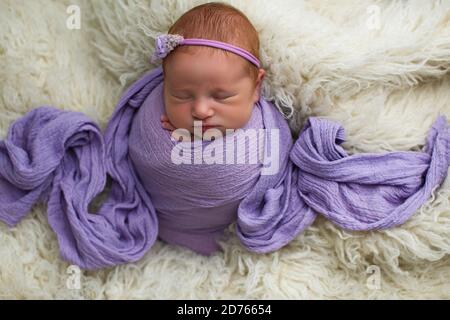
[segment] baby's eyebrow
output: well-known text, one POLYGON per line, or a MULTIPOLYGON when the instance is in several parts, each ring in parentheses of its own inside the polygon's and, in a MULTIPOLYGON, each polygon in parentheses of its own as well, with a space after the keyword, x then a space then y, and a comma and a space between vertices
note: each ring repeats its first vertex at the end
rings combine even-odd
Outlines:
MULTIPOLYGON (((231 93, 235 91, 235 89, 229 88, 217 87, 213 87, 211 91, 217 93, 231 93)), ((180 87, 172 87, 173 92, 174 91, 183 92, 191 92, 190 88, 180 87)))
POLYGON ((230 89, 218 88, 214 88, 213 92, 214 91, 220 93, 227 93, 232 91, 234 91, 230 89))
POLYGON ((185 92, 189 92, 191 91, 191 87, 185 86, 175 86, 177 85, 173 86, 173 85, 169 87, 170 91, 185 92))

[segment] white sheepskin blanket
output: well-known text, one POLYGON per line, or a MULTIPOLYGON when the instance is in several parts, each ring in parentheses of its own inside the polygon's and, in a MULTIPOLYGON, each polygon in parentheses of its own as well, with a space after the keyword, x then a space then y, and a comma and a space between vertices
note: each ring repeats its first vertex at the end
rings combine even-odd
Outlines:
MULTIPOLYGON (((78 273, 59 257, 58 243, 47 222, 45 204, 37 205, 28 217, 11 230, 0 222, 0 298, 55 299, 313 299, 450 298, 450 177, 425 205, 404 226, 386 231, 357 233, 343 231, 320 217, 307 231, 276 253, 260 255, 249 253, 240 244, 231 225, 227 232, 233 237, 224 246, 224 252, 208 258, 179 247, 169 246, 158 241, 140 262, 100 271, 78 273)), ((450 1, 289 0, 271 1, 227 1, 247 14, 260 34, 263 67, 268 71, 264 91, 286 115, 295 110, 289 123, 296 133, 308 116, 321 116, 340 121, 346 129, 348 140, 343 146, 351 153, 420 150, 432 123, 440 112, 450 116, 450 1)), ((37 106, 52 105, 62 109, 82 111, 94 119, 104 128, 124 88, 152 66, 149 61, 156 35, 167 31, 170 25, 185 11, 204 2, 189 0, 118 1, 50 0, 30 1, 0 0, 0 131, 3 139, 11 122, 37 106), (80 7, 81 29, 68 29, 66 22, 73 11, 67 9, 73 3, 80 7)))

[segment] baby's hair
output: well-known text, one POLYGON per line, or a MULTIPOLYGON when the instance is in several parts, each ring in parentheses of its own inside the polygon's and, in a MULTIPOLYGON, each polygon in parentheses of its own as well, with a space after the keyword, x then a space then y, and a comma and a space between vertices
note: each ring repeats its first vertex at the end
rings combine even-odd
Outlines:
MULTIPOLYGON (((211 2, 194 7, 182 15, 170 28, 168 34, 180 34, 185 38, 201 38, 225 42, 242 48, 253 54, 258 59, 260 59, 259 52, 260 46, 258 33, 247 17, 239 10, 230 5, 219 2, 211 2)), ((204 50, 214 54, 218 52, 228 56, 235 54, 221 49, 208 47, 196 46, 197 50, 204 50)), ((258 74, 258 68, 247 60, 248 71, 253 80, 256 81, 258 74)), ((181 46, 174 49, 177 51, 188 52, 192 50, 192 46, 181 46)), ((165 71, 166 60, 170 58, 170 54, 163 62, 163 68, 165 71)))

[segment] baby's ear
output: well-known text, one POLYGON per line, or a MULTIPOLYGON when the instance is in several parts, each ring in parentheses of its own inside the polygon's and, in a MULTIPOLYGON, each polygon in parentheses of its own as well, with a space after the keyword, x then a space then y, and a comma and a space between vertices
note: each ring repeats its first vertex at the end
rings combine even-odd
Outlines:
POLYGON ((254 96, 254 103, 256 103, 260 98, 261 92, 261 88, 262 82, 265 76, 265 70, 261 68, 260 70, 259 68, 258 76, 256 82, 256 84, 254 96))

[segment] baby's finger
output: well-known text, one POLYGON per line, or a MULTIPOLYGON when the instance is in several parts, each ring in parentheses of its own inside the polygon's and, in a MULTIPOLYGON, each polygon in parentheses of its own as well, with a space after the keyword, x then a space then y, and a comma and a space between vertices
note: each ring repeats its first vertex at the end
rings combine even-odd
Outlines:
POLYGON ((179 130, 175 130, 174 132, 173 130, 171 137, 176 141, 180 142, 184 141, 188 141, 188 138, 190 138, 190 136, 186 135, 184 131, 184 130, 180 132, 179 130))
POLYGON ((162 122, 162 127, 167 130, 171 130, 171 127, 169 123, 165 121, 162 122))
POLYGON ((165 128, 169 130, 173 130, 172 131, 176 129, 170 122, 164 121, 163 123, 162 121, 164 128, 165 128))
POLYGON ((177 129, 170 123, 168 123, 168 125, 169 129, 173 131, 177 129))

